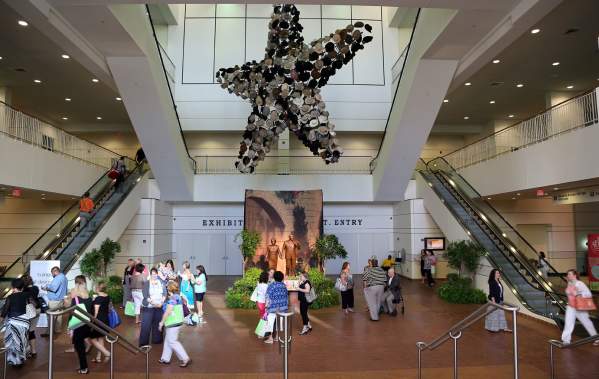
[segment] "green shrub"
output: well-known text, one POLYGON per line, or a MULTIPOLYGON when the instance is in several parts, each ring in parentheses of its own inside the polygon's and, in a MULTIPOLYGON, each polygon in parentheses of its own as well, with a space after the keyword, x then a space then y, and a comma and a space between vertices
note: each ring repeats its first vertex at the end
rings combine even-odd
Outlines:
POLYGON ((439 296, 447 302, 459 304, 483 304, 487 302, 487 295, 482 291, 472 287, 472 280, 469 278, 461 278, 454 274, 449 274, 447 282, 443 283, 437 290, 439 296))
MULTIPOLYGON (((228 308, 255 309, 257 305, 249 299, 258 281, 260 275, 262 271, 257 268, 251 268, 246 271, 244 276, 236 281, 225 293, 225 303, 228 308)), ((339 294, 334 288, 334 283, 331 279, 326 278, 324 274, 317 269, 314 268, 309 271, 309 278, 316 291, 317 298, 311 306, 312 309, 318 309, 338 305, 339 303, 339 294)))

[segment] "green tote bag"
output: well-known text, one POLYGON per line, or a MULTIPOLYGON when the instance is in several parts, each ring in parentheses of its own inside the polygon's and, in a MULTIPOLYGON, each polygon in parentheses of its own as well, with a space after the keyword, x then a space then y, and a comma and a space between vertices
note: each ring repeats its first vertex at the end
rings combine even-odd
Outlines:
POLYGON ((124 312, 126 316, 136 316, 135 307, 135 303, 132 301, 127 301, 126 304, 125 308, 125 312, 124 312))
POLYGON ((183 309, 183 308, 182 304, 178 304, 173 306, 173 310, 172 311, 165 321, 164 326, 168 328, 169 327, 174 327, 182 325, 184 320, 183 309))
POLYGON ((76 309, 80 309, 86 312, 87 312, 86 306, 84 304, 80 303, 79 302, 78 298, 75 298, 76 302, 76 308, 70 318, 68 324, 68 328, 69 330, 73 330, 78 328, 83 325, 84 325, 84 321, 73 315, 77 314, 82 317, 85 321, 89 321, 90 319, 82 313, 76 309))

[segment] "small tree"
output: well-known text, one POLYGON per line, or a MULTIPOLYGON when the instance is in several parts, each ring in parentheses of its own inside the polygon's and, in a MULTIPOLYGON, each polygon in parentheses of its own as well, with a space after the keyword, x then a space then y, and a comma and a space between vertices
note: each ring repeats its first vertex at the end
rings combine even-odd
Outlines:
POLYGON ((347 252, 343 245, 338 240, 337 236, 330 234, 323 234, 316 242, 313 251, 317 258, 320 271, 323 272, 325 271, 325 261, 339 257, 340 258, 347 258, 347 252))
POLYGON ((479 259, 483 256, 485 251, 479 244, 472 241, 461 240, 459 241, 453 241, 449 243, 444 257, 448 259, 448 265, 452 268, 456 269, 459 277, 461 277, 463 272, 468 272, 472 277, 478 266, 479 259))
POLYGON ((243 258, 244 266, 244 272, 255 255, 257 248, 261 242, 261 235, 257 232, 244 229, 236 236, 235 241, 241 240, 239 247, 243 258))
POLYGON ((107 275, 109 265, 112 261, 117 253, 121 251, 121 247, 119 243, 106 238, 101 245, 99 249, 93 249, 84 255, 80 263, 80 269, 83 274, 94 280, 100 277, 106 277, 107 275))

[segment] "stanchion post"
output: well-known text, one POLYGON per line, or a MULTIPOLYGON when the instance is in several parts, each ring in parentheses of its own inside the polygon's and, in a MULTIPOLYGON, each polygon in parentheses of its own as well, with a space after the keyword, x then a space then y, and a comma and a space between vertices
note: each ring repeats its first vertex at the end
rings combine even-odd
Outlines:
POLYGON ((3 361, 4 361, 3 366, 3 379, 6 379, 7 367, 8 362, 7 359, 7 353, 5 348, 4 352, 4 356, 3 361))
POLYGON ((451 330, 448 335, 453 339, 454 349, 454 373, 453 375, 454 379, 458 379, 458 346, 457 342, 460 337, 461 337, 462 333, 461 331, 456 335, 455 336, 451 330))
POLYGON ((514 379, 519 379, 519 374, 518 351, 518 346, 517 323, 517 309, 513 309, 512 311, 513 323, 513 349, 514 359, 513 357, 514 363, 514 379))
POLYGON ((421 363, 421 353, 422 351, 419 347, 418 350, 418 379, 421 379, 421 368, 422 370, 421 363))
POLYGON ((550 361, 550 377, 551 379, 555 379, 555 370, 554 351, 554 347, 552 343, 549 344, 550 350, 550 355, 549 353, 550 361))
POLYGON ((48 321, 49 335, 49 347, 48 352, 49 350, 48 369, 48 379, 53 379, 53 355, 54 333, 54 315, 48 312, 47 311, 46 317, 50 319, 48 321))
POLYGON ((117 341, 119 337, 117 335, 114 339, 108 336, 105 337, 110 346, 110 379, 114 379, 114 358, 115 360, 114 351, 114 345, 117 341))

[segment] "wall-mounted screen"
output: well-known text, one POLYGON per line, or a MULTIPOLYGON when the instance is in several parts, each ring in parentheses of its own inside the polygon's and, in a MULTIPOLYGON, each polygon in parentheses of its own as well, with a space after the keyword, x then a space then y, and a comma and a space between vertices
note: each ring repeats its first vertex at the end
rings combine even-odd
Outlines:
POLYGON ((424 238, 424 248, 428 250, 445 250, 445 238, 443 237, 436 237, 434 238, 424 238))

